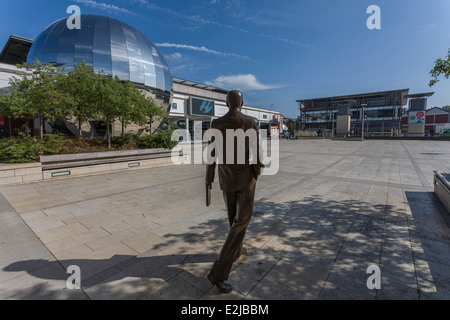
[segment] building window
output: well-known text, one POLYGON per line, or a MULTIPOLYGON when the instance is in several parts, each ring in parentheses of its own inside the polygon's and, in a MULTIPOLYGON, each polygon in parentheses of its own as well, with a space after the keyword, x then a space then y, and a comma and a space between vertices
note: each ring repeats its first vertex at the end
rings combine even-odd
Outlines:
POLYGON ((267 119, 267 115, 265 113, 263 116, 263 119, 267 119))
POLYGON ((172 109, 176 110, 177 108, 177 103, 172 103, 172 109))

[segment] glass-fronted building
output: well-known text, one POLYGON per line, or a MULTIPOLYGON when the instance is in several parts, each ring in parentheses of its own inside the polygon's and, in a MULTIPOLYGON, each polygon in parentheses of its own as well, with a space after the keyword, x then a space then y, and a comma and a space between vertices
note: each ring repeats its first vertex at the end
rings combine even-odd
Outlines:
POLYGON ((319 98, 297 100, 300 112, 300 119, 303 130, 332 130, 336 127, 337 115, 350 115, 351 129, 354 135, 361 135, 362 119, 363 114, 362 109, 364 105, 364 131, 376 135, 392 134, 392 132, 401 129, 401 124, 402 114, 407 103, 407 96, 410 89, 401 89, 396 90, 359 94, 319 98))
MULTIPOLYGON (((195 132, 204 132, 210 128, 212 120, 225 115, 229 110, 226 104, 226 97, 229 90, 209 85, 199 83, 194 81, 173 77, 174 87, 174 92, 168 120, 172 123, 176 123, 179 128, 186 129, 190 132, 192 140, 201 140, 203 136, 196 136, 195 132), (196 130, 194 126, 196 122, 202 124, 202 130, 196 130)), ((258 121, 260 130, 265 130, 268 137, 275 139, 279 138, 280 132, 280 111, 269 110, 243 105, 241 112, 252 117, 258 121)))

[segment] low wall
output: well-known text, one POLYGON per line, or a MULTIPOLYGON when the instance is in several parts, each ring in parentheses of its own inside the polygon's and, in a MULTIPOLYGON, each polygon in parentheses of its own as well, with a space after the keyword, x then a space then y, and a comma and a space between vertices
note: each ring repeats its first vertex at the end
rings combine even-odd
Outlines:
POLYGON ((298 136, 301 137, 315 137, 317 132, 312 130, 300 130, 298 131, 297 132, 298 136))
POLYGON ((449 214, 450 212, 450 174, 449 174, 442 172, 437 172, 435 169, 434 174, 435 172, 434 179, 434 192, 448 212, 449 214))
MULTIPOLYGON (((295 133, 299 136, 297 137, 318 137, 317 134, 317 130, 299 130, 295 133)), ((331 137, 331 129, 321 129, 321 134, 320 138, 327 138, 331 137)))
MULTIPOLYGON (((172 151, 168 149, 145 149, 143 150, 130 150, 92 153, 71 154, 44 156, 40 156, 40 162, 35 163, 15 164, 0 164, 0 186, 10 185, 33 182, 52 179, 64 179, 69 177, 90 175, 129 170, 135 170, 174 165, 171 157, 172 151)), ((188 161, 190 160, 190 154, 184 154, 180 151, 178 160, 182 158, 188 161)))
POLYGON ((383 140, 435 140, 446 141, 450 141, 450 136, 442 135, 436 135, 432 137, 424 137, 404 136, 397 136, 393 137, 387 136, 386 137, 380 136, 364 136, 364 139, 383 140))
POLYGON ((0 186, 5 185, 33 182, 42 180, 42 168, 41 163, 26 163, 22 164, 0 164, 0 186))

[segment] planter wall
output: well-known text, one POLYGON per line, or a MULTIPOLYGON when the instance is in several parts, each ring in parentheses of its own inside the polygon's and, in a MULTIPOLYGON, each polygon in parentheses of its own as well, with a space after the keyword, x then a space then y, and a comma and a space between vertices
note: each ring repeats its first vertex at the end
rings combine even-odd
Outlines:
MULTIPOLYGON (((127 170, 135 170, 174 165, 172 161, 172 151, 168 149, 146 149, 142 150, 132 150, 89 153, 41 156, 39 163, 13 164, 0 164, 0 186, 10 185, 33 182, 51 179, 63 179, 76 176, 82 176, 127 170)), ((178 157, 190 161, 190 154, 184 154, 180 152, 178 157)))
POLYGON ((0 164, 0 186, 23 183, 33 182, 42 180, 42 168, 41 163, 27 163, 23 164, 0 164))

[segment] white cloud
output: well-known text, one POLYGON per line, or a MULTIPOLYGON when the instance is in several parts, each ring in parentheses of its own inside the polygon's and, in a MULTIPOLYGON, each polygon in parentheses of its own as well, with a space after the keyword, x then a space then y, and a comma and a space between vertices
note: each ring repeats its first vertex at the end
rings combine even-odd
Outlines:
POLYGON ((432 22, 433 23, 427 23, 423 24, 418 27, 419 32, 424 33, 425 33, 436 30, 438 29, 438 25, 436 23, 432 22))
POLYGON ((262 34, 258 34, 262 37, 265 37, 270 39, 286 43, 298 46, 307 48, 311 48, 311 49, 315 48, 313 45, 306 43, 299 42, 291 39, 284 38, 272 36, 273 35, 264 34, 260 33, 262 34))
POLYGON ((191 50, 196 51, 203 52, 220 56, 229 57, 231 57, 243 59, 249 59, 249 57, 239 55, 239 54, 223 52, 218 51, 206 48, 207 47, 201 46, 195 46, 183 44, 163 43, 156 43, 156 46, 183 49, 191 50))
POLYGON ((132 11, 128 10, 124 8, 121 8, 117 6, 104 3, 98 2, 91 0, 74 0, 75 2, 84 4, 91 7, 100 9, 101 10, 110 12, 123 13, 131 14, 140 16, 140 15, 132 11))
MULTIPOLYGON (((149 10, 153 10, 163 12, 172 16, 192 21, 197 24, 202 25, 215 25, 224 28, 238 31, 247 34, 253 34, 257 36, 262 37, 268 38, 275 41, 283 42, 289 44, 303 47, 308 48, 314 48, 314 46, 307 43, 303 43, 290 39, 283 38, 266 34, 260 33, 260 34, 253 32, 241 27, 228 24, 220 23, 214 20, 205 19, 202 15, 188 15, 182 14, 178 12, 165 7, 162 7, 149 2, 148 0, 130 0, 130 1, 139 3, 143 6, 149 10)), ((245 15, 240 12, 234 12, 242 6, 241 0, 229 0, 224 3, 226 10, 232 16, 236 17, 237 16, 242 17, 245 15)), ((221 0, 211 0, 210 5, 221 4, 221 0)), ((284 21, 283 18, 279 20, 284 21)), ((251 20, 250 18, 245 20, 251 20)), ((85 0, 90 1, 92 0, 85 0)))
POLYGON ((260 83, 256 77, 252 74, 237 74, 239 75, 221 76, 212 81, 213 82, 205 83, 215 86, 227 89, 236 89, 244 91, 259 90, 265 90, 279 88, 282 86, 274 85, 269 85, 260 83))
POLYGON ((182 54, 178 52, 173 53, 168 55, 165 55, 165 58, 171 60, 177 60, 182 58, 182 54))

